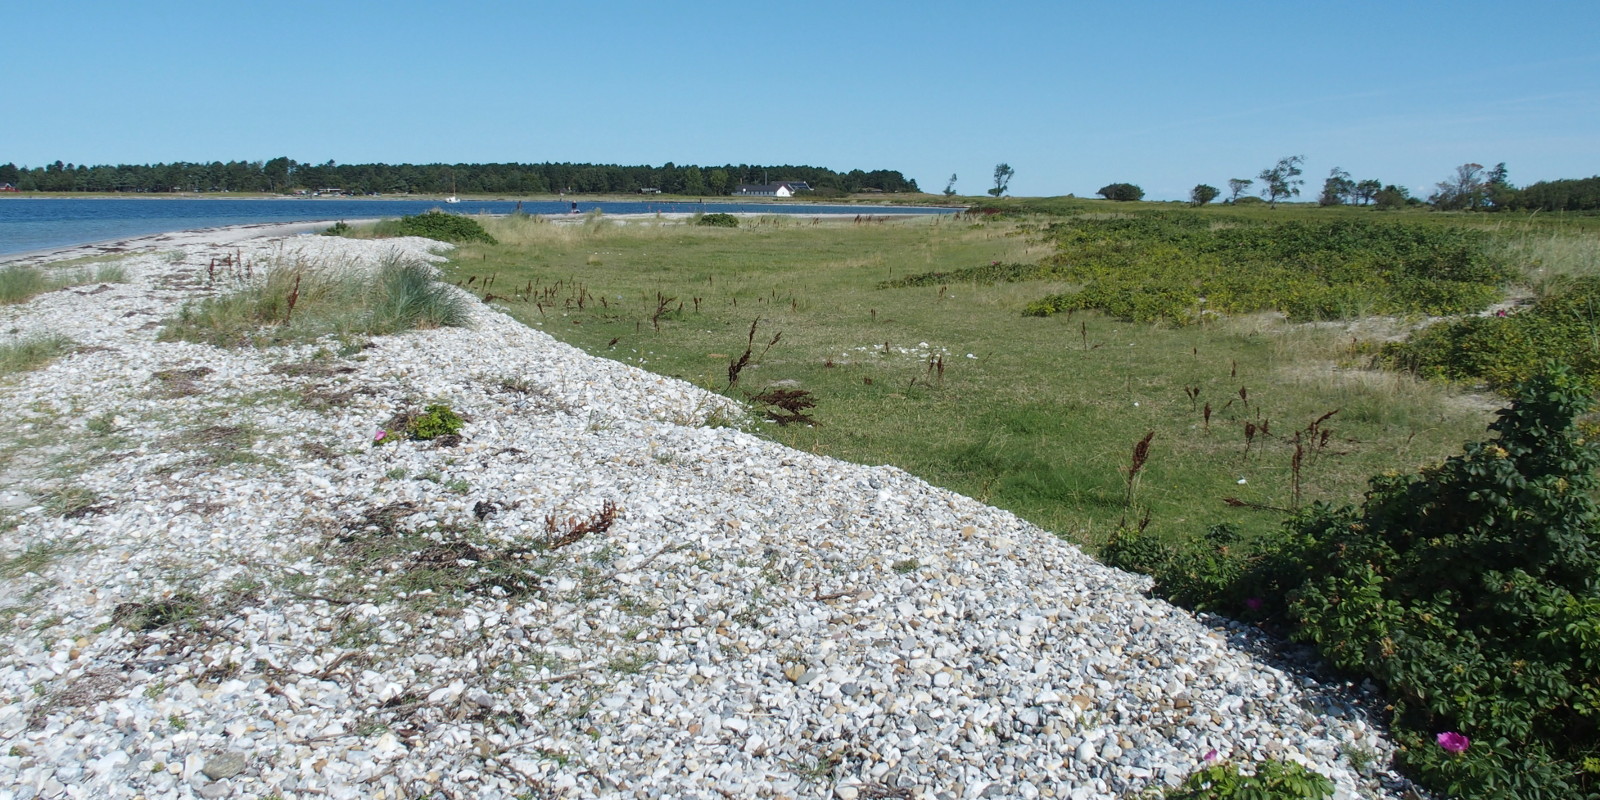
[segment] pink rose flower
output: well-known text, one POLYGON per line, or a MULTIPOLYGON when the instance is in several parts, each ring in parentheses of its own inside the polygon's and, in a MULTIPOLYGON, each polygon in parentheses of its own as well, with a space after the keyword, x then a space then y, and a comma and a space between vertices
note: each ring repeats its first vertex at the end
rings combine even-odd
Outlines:
POLYGON ((1470 738, 1458 732, 1442 732, 1436 735, 1436 743, 1445 751, 1458 755, 1466 751, 1470 745, 1470 738))

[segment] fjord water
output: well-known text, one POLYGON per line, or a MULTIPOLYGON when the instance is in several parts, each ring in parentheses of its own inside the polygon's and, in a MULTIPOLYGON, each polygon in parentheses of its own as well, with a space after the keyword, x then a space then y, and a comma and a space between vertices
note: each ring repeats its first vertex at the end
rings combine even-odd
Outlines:
MULTIPOLYGON (((463 214, 507 214, 519 209, 529 214, 560 215, 571 213, 573 201, 465 201, 447 206, 436 200, 364 199, 319 199, 38 198, 28 197, 0 200, 0 255, 11 254, 185 230, 247 224, 374 219, 422 213, 435 208, 463 214)), ((907 207, 856 206, 773 203, 626 201, 588 202, 576 200, 580 214, 598 209, 607 214, 691 213, 699 212, 762 213, 912 214, 951 213, 952 209, 907 207)))

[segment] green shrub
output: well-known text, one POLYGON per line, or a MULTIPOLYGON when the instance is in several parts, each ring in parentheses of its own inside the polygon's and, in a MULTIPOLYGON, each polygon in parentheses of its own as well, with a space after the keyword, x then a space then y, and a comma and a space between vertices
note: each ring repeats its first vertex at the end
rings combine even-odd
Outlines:
POLYGON ((374 446, 386 444, 403 438, 425 441, 458 434, 464 425, 464 419, 445 404, 429 404, 420 412, 414 410, 404 411, 391 418, 375 436, 373 442, 374 446))
POLYGON ((1539 300, 1533 306, 1505 316, 1470 317, 1437 323, 1413 335, 1407 342, 1386 344, 1379 357, 1391 365, 1426 377, 1487 383, 1492 389, 1507 390, 1532 377, 1547 359, 1559 361, 1584 379, 1592 389, 1600 390, 1600 278, 1577 278, 1539 300))
POLYGON ((1532 379, 1490 427, 1499 438, 1466 446, 1464 453, 1411 477, 1390 474, 1374 478, 1362 508, 1317 506, 1291 524, 1291 545, 1276 558, 1272 573, 1244 576, 1289 614, 1299 638, 1310 640, 1337 666, 1379 679, 1390 697, 1405 763, 1427 783, 1454 796, 1481 798, 1591 798, 1600 788, 1600 608, 1600 517, 1594 501, 1600 453, 1580 435, 1573 421, 1593 403, 1588 388, 1568 371, 1556 368, 1549 376, 1532 379), (1461 735, 1453 750, 1438 738, 1441 734, 1461 735))
POLYGON ((429 440, 443 436, 457 434, 463 428, 464 420, 448 406, 439 404, 431 404, 426 406, 423 412, 412 419, 408 427, 408 432, 412 439, 429 440))
POLYGON ((1195 609, 1222 608, 1231 611, 1241 606, 1235 593, 1246 567, 1245 550, 1239 546, 1238 531, 1229 524, 1219 524, 1211 527, 1199 541, 1180 545, 1134 529, 1118 529, 1099 556, 1108 564, 1129 571, 1151 576, 1154 580, 1153 593, 1176 604, 1195 609))
POLYGON ((1167 800, 1322 800, 1333 796, 1335 787, 1331 780, 1298 763, 1268 760, 1255 765, 1254 773, 1246 776, 1236 764, 1229 762, 1206 767, 1190 775, 1183 785, 1164 794, 1167 800))
POLYGON ((416 215, 402 217, 391 226, 384 226, 383 231, 398 236, 415 236, 448 242, 480 242, 490 244, 497 243, 495 239, 485 231, 479 222, 469 217, 435 210, 416 215))
POLYGON ((700 226, 727 227, 731 228, 738 227, 739 222, 737 217, 731 214, 725 213, 712 213, 698 216, 695 221, 695 225, 700 226))

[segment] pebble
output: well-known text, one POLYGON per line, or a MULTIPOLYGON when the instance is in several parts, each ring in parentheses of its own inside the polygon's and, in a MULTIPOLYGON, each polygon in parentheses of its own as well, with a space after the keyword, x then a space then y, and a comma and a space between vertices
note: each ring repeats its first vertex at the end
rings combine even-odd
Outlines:
POLYGON ((478 798, 627 796, 853 798, 887 796, 1112 798, 1179 783, 1213 748, 1227 757, 1283 756, 1334 778, 1343 796, 1402 797, 1410 789, 1387 769, 1394 750, 1360 688, 1320 682, 1242 624, 1192 614, 1147 597, 1148 579, 1111 569, 1018 518, 889 468, 848 464, 796 451, 708 421, 743 416, 733 401, 675 380, 582 354, 474 299, 471 326, 301 346, 227 349, 158 340, 156 323, 191 301, 284 267, 367 270, 391 257, 433 260, 445 246, 419 239, 353 240, 314 236, 136 248, 124 262, 129 281, 90 296, 62 290, 0 309, 0 341, 58 332, 80 349, 0 384, 0 400, 12 415, 0 445, 20 455, 0 467, 0 508, 17 525, 0 544, 0 557, 49 552, 48 562, 0 586, 0 740, 7 742, 0 795, 15 797, 403 797, 436 788, 478 798), (443 402, 468 419, 457 444, 371 443, 393 414, 443 402), (57 516, 47 501, 64 486, 94 500, 82 515, 57 516), (556 546, 551 538, 610 514, 610 526, 556 546), (252 278, 230 269, 219 285, 207 265, 251 263, 252 278), (1350 767, 1347 752, 1371 754, 1364 773, 1350 767))

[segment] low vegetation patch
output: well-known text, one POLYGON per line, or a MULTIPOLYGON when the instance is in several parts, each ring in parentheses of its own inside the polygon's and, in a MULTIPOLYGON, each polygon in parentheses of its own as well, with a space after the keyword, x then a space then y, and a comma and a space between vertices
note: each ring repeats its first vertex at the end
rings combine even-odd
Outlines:
POLYGON ((446 404, 430 404, 420 411, 408 410, 400 412, 390 418, 374 436, 374 444, 379 445, 402 439, 425 441, 458 436, 466 421, 446 404))
POLYGON ((450 287, 434 280, 433 268, 422 262, 392 259, 373 272, 345 265, 329 267, 297 263, 272 265, 259 276, 234 276, 228 293, 186 304, 162 332, 162 339, 200 342, 225 347, 306 343, 330 335, 351 338, 391 334, 410 329, 466 325, 469 320, 469 301, 450 287))
POLYGON ((0 345, 0 375, 6 375, 35 369, 71 351, 74 346, 72 340, 60 335, 46 334, 30 336, 0 345))
POLYGON ((1505 392, 1536 374, 1549 359, 1569 367, 1594 390, 1600 390, 1600 277, 1590 276, 1562 282, 1530 306, 1499 315, 1473 316, 1437 323, 1415 334, 1407 342, 1386 344, 1380 351, 1380 359, 1392 366, 1426 377, 1481 383, 1505 392))
POLYGON ((1461 228, 1352 219, 1262 222, 1240 218, 1221 226, 1208 214, 1154 212, 1107 218, 1079 218, 1047 225, 1042 232, 1058 247, 1049 263, 1049 276, 1076 285, 1074 289, 1040 298, 1027 306, 1025 313, 1036 316, 1094 308, 1121 319, 1192 324, 1210 313, 1231 315, 1276 310, 1297 321, 1347 318, 1369 314, 1455 314, 1480 310, 1501 297, 1501 286, 1514 275, 1509 265, 1500 261, 1487 233, 1461 228))
POLYGON ((38 295, 65 288, 93 283, 118 283, 126 281, 126 269, 119 263, 107 263, 92 267, 66 266, 54 266, 42 268, 23 265, 0 268, 0 304, 13 304, 26 302, 38 295))

